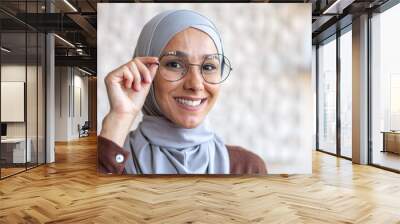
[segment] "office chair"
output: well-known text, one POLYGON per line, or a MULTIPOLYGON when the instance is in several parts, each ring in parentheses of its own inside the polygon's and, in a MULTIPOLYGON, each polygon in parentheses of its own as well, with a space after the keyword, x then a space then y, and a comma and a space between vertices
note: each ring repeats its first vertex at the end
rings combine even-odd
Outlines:
POLYGON ((89 121, 85 121, 85 123, 80 127, 79 123, 78 126, 79 134, 79 138, 83 137, 87 137, 89 135, 89 131, 90 127, 89 121))

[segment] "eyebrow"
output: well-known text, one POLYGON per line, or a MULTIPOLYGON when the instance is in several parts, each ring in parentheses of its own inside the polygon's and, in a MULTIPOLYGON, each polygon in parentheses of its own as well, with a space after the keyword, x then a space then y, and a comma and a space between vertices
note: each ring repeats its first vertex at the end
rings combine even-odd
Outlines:
POLYGON ((187 57, 190 55, 186 53, 187 52, 179 51, 175 51, 175 55, 181 57, 187 57))
MULTIPOLYGON (((170 51, 162 53, 161 56, 168 55, 174 55, 180 57, 186 57, 186 58, 190 55, 187 53, 182 51, 176 50, 178 51, 170 51)), ((215 53, 213 54, 207 54, 203 55, 203 58, 209 56, 215 55, 219 53, 215 53)))

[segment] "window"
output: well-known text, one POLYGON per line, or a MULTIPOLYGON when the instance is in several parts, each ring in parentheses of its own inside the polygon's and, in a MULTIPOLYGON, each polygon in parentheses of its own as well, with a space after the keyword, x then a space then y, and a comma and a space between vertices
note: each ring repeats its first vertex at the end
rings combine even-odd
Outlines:
POLYGON ((400 65, 399 61, 400 43, 400 35, 398 28, 398 23, 400 20, 400 5, 397 5, 381 13, 373 15, 371 19, 371 38, 372 42, 371 57, 372 61, 371 64, 372 68, 371 75, 371 100, 370 98, 371 109, 370 114, 372 123, 371 128, 372 151, 371 155, 373 164, 397 170, 400 170, 400 65))
POLYGON ((318 122, 318 149, 324 151, 332 153, 336 153, 336 40, 334 39, 324 44, 319 46, 318 51, 318 122))
POLYGON ((344 33, 340 36, 340 123, 340 144, 341 142, 340 150, 340 154, 345 157, 352 158, 352 38, 351 25, 348 31, 344 33))

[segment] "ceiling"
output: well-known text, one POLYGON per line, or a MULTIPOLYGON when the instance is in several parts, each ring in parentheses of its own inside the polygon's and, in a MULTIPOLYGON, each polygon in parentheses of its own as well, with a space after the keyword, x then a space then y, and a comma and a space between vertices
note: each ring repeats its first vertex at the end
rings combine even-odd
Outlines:
MULTIPOLYGON (((127 1, 105 0, 47 0, 47 6, 45 0, 1 0, 0 5, 0 19, 1 29, 3 33, 9 33, 4 36, 3 46, 7 43, 15 42, 8 45, 16 49, 15 54, 20 50, 22 55, 24 49, 25 39, 21 38, 24 34, 17 34, 27 28, 32 31, 47 32, 54 32, 59 36, 55 40, 56 65, 60 65, 79 66, 96 73, 96 38, 97 18, 96 3, 113 2, 171 2, 166 0, 150 1, 127 1)), ((312 31, 313 43, 316 44, 336 32, 336 29, 343 27, 351 23, 352 17, 356 16, 368 10, 371 10, 388 1, 386 0, 302 0, 282 1, 276 0, 264 1, 256 0, 251 2, 261 2, 280 3, 284 2, 297 3, 312 3, 312 31)), ((27 51, 31 53, 33 45, 28 45, 27 51)), ((232 0, 228 2, 249 2, 249 1, 232 0)), ((210 2, 219 2, 211 0, 210 2)))

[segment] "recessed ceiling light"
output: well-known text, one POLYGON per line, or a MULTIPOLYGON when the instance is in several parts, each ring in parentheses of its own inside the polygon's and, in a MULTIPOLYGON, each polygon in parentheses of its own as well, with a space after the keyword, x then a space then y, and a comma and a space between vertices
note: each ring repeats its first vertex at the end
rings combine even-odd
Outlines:
POLYGON ((69 0, 64 0, 64 1, 74 12, 78 12, 78 10, 69 2, 67 1, 69 0))
POLYGON ((78 67, 77 66, 78 70, 79 70, 84 73, 90 76, 93 75, 91 73, 78 67))
POLYGON ((70 42, 60 36, 56 34, 53 35, 65 43, 73 48, 75 48, 75 45, 74 45, 70 42))
POLYGON ((4 47, 1 47, 1 51, 3 51, 7 53, 10 53, 12 51, 4 47))
POLYGON ((333 2, 328 8, 324 10, 322 14, 326 15, 327 14, 342 14, 344 9, 346 8, 354 2, 356 0, 337 0, 333 2))

